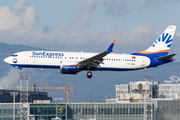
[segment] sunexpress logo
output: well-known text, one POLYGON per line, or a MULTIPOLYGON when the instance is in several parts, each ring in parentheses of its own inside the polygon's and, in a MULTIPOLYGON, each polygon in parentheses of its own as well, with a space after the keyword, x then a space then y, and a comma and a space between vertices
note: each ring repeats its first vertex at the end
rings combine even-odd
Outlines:
POLYGON ((157 44, 162 43, 168 47, 170 47, 173 39, 171 39, 172 36, 168 34, 170 33, 165 33, 167 34, 163 33, 162 36, 161 36, 153 43, 152 47, 156 47, 156 45, 159 45, 157 44))
POLYGON ((32 56, 46 56, 53 57, 51 56, 56 57, 63 57, 65 55, 62 53, 54 53, 48 52, 50 53, 46 52, 32 52, 32 56))

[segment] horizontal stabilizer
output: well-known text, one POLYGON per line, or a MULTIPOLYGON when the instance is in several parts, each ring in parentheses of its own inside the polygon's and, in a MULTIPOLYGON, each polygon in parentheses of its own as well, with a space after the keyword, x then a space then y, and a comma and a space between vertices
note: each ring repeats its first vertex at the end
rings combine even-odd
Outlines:
POLYGON ((156 59, 156 60, 163 61, 168 60, 177 54, 171 54, 169 55, 157 58, 156 59))

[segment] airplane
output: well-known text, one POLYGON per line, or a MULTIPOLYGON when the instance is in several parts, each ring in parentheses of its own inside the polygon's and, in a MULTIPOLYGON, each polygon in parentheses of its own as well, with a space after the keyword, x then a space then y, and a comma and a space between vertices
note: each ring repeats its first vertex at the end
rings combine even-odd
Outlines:
POLYGON ((111 44, 108 49, 101 53, 96 53, 78 52, 74 52, 52 51, 26 51, 14 53, 14 54, 4 59, 4 63, 5 62, 11 65, 16 68, 20 69, 25 68, 43 68, 60 69, 61 73, 64 74, 76 74, 81 71, 87 71, 87 77, 90 78, 92 77, 92 72, 90 71, 126 71, 144 69, 152 67, 156 67, 160 65, 168 63, 173 61, 176 59, 171 58, 177 54, 172 54, 168 55, 171 45, 176 28, 176 26, 171 25, 166 28, 166 29, 152 45, 147 49, 143 51, 133 53, 129 54, 113 54, 113 48, 115 43, 115 39, 111 44))

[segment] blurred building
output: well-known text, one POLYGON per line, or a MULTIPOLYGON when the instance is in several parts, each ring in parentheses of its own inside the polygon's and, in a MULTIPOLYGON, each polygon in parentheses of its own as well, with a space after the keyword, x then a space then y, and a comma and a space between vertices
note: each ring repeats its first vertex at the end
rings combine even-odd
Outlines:
POLYGON ((180 100, 180 84, 159 84, 159 97, 164 98, 173 98, 179 100, 180 100))
MULTIPOLYGON (((11 94, 12 92, 16 92, 17 93, 15 97, 15 102, 18 103, 20 102, 20 91, 18 90, 14 90, 0 89, 0 103, 13 103, 13 96, 11 94)), ((46 99, 46 102, 50 102, 48 103, 52 102, 52 97, 48 97, 48 93, 47 92, 29 91, 28 94, 28 102, 32 103, 35 102, 43 102, 40 100, 44 100, 44 103, 46 99)))
MULTIPOLYGON (((107 98, 106 102, 85 102, 77 103, 73 102, 71 103, 67 102, 57 103, 52 102, 52 98, 48 96, 47 92, 28 91, 28 99, 29 99, 27 104, 28 108, 28 115, 31 120, 51 120, 57 116, 63 120, 121 120, 119 119, 128 120, 178 120, 180 117, 180 99, 179 95, 180 91, 180 84, 160 84, 159 82, 147 81, 140 81, 136 82, 131 82, 128 84, 124 84, 116 83, 116 98, 107 98)), ((15 90, 0 90, 0 101, 1 99, 0 108, 0 120, 12 120, 14 115, 16 120, 19 120, 21 116, 22 107, 18 100, 20 96, 16 95, 16 103, 13 104, 13 97, 11 96, 11 92, 17 92, 19 95, 19 91, 15 90)))
POLYGON ((107 97, 106 102, 120 102, 124 101, 135 102, 139 102, 139 100, 143 100, 144 99, 149 100, 147 99, 166 98, 172 98, 176 100, 180 100, 180 84, 162 84, 158 82, 154 81, 139 81, 137 82, 131 82, 128 84, 123 84, 117 83, 116 86, 116 98, 108 98, 107 97))

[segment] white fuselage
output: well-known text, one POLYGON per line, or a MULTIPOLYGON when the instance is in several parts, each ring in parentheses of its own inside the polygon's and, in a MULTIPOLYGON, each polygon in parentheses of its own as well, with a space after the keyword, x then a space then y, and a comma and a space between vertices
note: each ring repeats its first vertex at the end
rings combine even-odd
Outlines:
MULTIPOLYGON (((99 53, 95 53, 77 52, 70 52, 52 51, 26 51, 22 52, 19 52, 9 57, 7 57, 4 61, 9 64, 13 65, 14 67, 18 66, 22 67, 45 68, 59 69, 62 62, 66 62, 74 64, 78 64, 79 62, 89 58, 98 54, 99 53)), ((150 60, 148 57, 144 56, 133 55, 127 54, 108 54, 107 56, 103 57, 103 63, 99 64, 99 66, 97 70, 107 70, 114 71, 129 70, 133 70, 145 68, 149 66, 150 64, 150 60)))

